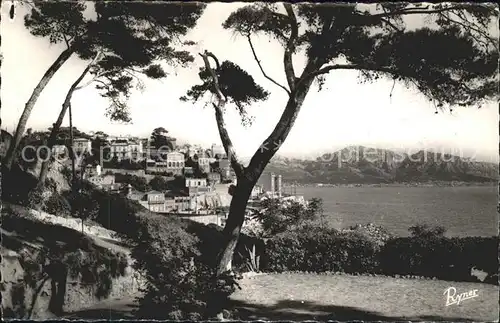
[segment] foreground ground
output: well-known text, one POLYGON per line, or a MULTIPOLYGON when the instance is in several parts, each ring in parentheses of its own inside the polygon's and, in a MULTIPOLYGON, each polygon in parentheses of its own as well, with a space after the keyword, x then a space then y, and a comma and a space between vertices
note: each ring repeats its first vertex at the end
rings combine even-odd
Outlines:
POLYGON ((338 275, 290 274, 265 274, 246 279, 241 282, 242 290, 237 291, 232 298, 240 319, 297 320, 331 319, 336 320, 424 320, 477 321, 486 322, 498 320, 498 286, 476 283, 463 283, 433 280, 402 279, 398 278, 338 275), (467 292, 474 289, 478 290, 478 297, 466 300, 458 305, 445 306, 446 297, 443 293, 448 287, 455 287, 458 293, 467 292))
MULTIPOLYGON (((239 290, 230 298, 235 311, 234 319, 251 320, 357 320, 370 321, 381 320, 476 321, 485 322, 498 321, 498 286, 476 283, 463 283, 434 280, 424 280, 361 276, 301 274, 264 274, 245 278, 239 282, 243 290, 239 290), (467 292, 474 289, 478 290, 478 297, 462 301, 459 305, 445 306, 446 298, 443 292, 450 287, 455 287, 458 293, 467 292)), ((134 305, 133 299, 122 299, 109 301, 77 313, 71 313, 67 318, 102 319, 113 319, 130 318, 134 305)))

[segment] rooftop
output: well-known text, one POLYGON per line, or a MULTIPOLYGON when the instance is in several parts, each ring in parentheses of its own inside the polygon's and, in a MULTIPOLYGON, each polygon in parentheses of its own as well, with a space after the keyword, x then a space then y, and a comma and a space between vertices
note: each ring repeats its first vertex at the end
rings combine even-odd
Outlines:
POLYGON ((152 190, 150 191, 149 191, 145 193, 146 195, 155 194, 163 194, 163 193, 158 191, 152 190))

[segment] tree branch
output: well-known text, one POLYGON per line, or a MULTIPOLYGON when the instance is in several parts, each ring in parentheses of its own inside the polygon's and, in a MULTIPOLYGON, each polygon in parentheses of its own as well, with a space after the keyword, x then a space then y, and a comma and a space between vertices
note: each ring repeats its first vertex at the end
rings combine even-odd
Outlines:
POLYGON ((284 6, 289 18, 291 30, 291 35, 287 43, 285 50, 283 62, 286 76, 289 87, 292 92, 295 90, 295 83, 296 77, 293 65, 292 56, 293 52, 295 51, 296 41, 298 37, 298 23, 294 12, 291 3, 284 3, 283 6, 284 6))
POLYGON ((218 60, 215 55, 207 51, 199 55, 203 58, 206 69, 210 71, 214 85, 214 90, 217 96, 218 100, 218 104, 212 103, 215 110, 215 115, 220 137, 228 158, 235 173, 238 179, 242 178, 244 170, 244 166, 240 163, 226 127, 223 115, 223 109, 227 101, 220 89, 218 78, 215 72, 212 68, 208 59, 208 57, 213 58, 216 64, 216 68, 219 69, 220 65, 218 60))
POLYGON ((471 7, 470 3, 469 5, 458 5, 447 7, 440 8, 436 9, 427 9, 430 7, 428 6, 421 8, 416 7, 412 8, 406 8, 390 12, 386 12, 378 14, 366 15, 361 15, 364 17, 373 19, 374 18, 385 18, 389 17, 402 15, 419 14, 431 14, 454 10, 460 10, 467 9, 471 7))
POLYGON ((219 101, 221 101, 225 104, 226 103, 226 99, 222 92, 221 92, 219 83, 218 78, 214 70, 211 68, 210 63, 208 60, 208 57, 212 57, 214 60, 216 64, 216 70, 219 70, 220 66, 220 64, 218 60, 215 56, 215 55, 205 50, 204 54, 199 54, 203 59, 206 67, 207 69, 210 73, 212 77, 212 79, 214 83, 214 89, 219 101))
POLYGON ((254 57, 261 71, 264 76, 265 77, 273 83, 281 88, 286 91, 288 95, 290 95, 290 91, 282 85, 278 83, 266 74, 256 54, 250 35, 247 35, 247 38, 249 43, 254 57))
MULTIPOLYGON (((322 68, 315 72, 309 74, 303 77, 298 84, 299 87, 302 83, 302 82, 309 81, 313 78, 319 75, 326 74, 333 70, 344 69, 356 70, 360 70, 386 73, 395 76, 400 76, 413 78, 411 75, 401 75, 398 70, 381 66, 371 66, 351 64, 336 64, 334 65, 329 65, 322 68)), ((463 82, 457 81, 450 78, 448 82, 453 84, 458 87, 461 87, 467 91, 471 91, 471 89, 468 85, 463 82)), ((417 85, 412 79, 411 81, 414 85, 418 87, 418 83, 417 85)), ((392 89, 391 91, 391 97, 392 95, 392 89)))
POLYGON ((392 69, 379 66, 370 67, 352 64, 336 64, 334 65, 329 65, 322 68, 314 72, 308 74, 304 76, 301 80, 298 85, 303 84, 301 83, 323 74, 326 74, 333 70, 341 69, 362 70, 368 70, 393 74, 397 72, 392 69))
POLYGON ((89 63, 82 73, 77 79, 71 86, 69 90, 65 99, 64 104, 69 104, 71 98, 74 91, 79 89, 78 85, 83 79, 89 71, 92 66, 97 62, 98 62, 101 57, 101 52, 98 52, 91 62, 89 63))
POLYGON ((111 71, 110 71, 103 73, 97 75, 83 85, 77 86, 83 79, 83 78, 87 73, 90 69, 91 67, 97 63, 104 57, 102 52, 98 52, 94 58, 89 64, 85 70, 84 74, 82 74, 80 79, 74 84, 75 86, 74 91, 80 90, 80 89, 84 88, 89 85, 93 82, 98 78, 104 75, 105 74, 113 72, 111 71))
POLYGON ((443 18, 452 23, 455 23, 461 26, 465 29, 470 29, 470 36, 480 44, 484 45, 487 51, 489 45, 493 45, 496 49, 498 46, 498 40, 496 40, 487 34, 487 32, 483 31, 472 22, 468 21, 466 17, 462 14, 454 12, 449 12, 452 13, 463 21, 458 21, 451 18, 452 17, 447 15, 443 13, 438 14, 443 18), (474 35, 473 36, 472 30, 478 34, 486 39, 486 41, 480 39, 474 35), (467 20, 467 24, 463 23, 467 20))

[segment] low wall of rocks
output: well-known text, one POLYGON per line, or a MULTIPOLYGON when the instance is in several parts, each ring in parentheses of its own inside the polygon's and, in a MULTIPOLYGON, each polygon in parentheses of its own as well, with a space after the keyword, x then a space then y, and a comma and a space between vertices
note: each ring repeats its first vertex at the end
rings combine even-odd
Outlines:
MULTIPOLYGON (((5 319, 47 319, 55 317, 49 310, 49 305, 52 293, 52 283, 49 279, 43 283, 38 281, 36 288, 29 287, 25 280, 25 271, 22 266, 20 259, 21 255, 14 251, 2 248, 1 252, 2 258, 1 268, 2 278, 2 308, 5 319)), ((98 299, 96 296, 96 287, 83 284, 68 277, 66 288, 65 299, 63 308, 64 312, 70 312, 80 310, 94 305, 104 300, 139 295, 140 290, 144 283, 144 280, 137 271, 132 268, 132 260, 129 258, 129 265, 126 269, 124 276, 113 279, 110 292, 106 298, 98 299)))

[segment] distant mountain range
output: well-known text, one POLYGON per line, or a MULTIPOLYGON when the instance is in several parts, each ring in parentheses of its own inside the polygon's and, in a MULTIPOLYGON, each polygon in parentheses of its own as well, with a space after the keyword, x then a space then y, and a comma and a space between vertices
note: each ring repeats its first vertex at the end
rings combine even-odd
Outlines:
POLYGON ((341 150, 321 156, 313 160, 304 160, 291 158, 275 157, 266 168, 265 173, 273 172, 281 174, 284 182, 296 182, 302 184, 320 183, 327 184, 365 184, 423 182, 452 181, 467 182, 493 182, 498 180, 499 166, 493 163, 475 161, 467 158, 423 150, 411 155, 384 149, 372 148, 361 146, 351 146, 341 150))

